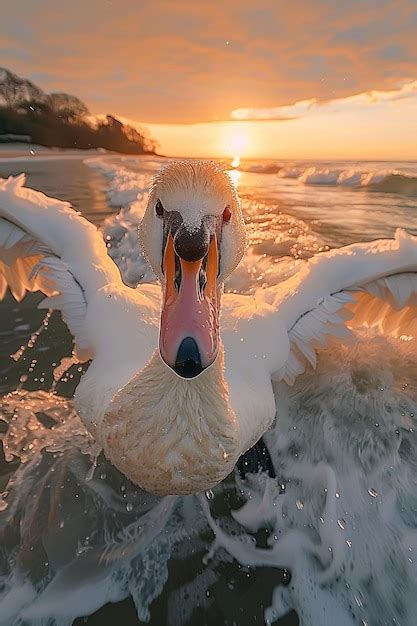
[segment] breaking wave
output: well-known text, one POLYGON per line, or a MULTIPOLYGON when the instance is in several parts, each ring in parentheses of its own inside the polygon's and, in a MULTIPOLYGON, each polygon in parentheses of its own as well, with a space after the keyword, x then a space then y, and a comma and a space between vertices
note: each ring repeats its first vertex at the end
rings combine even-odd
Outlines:
POLYGON ((267 174, 276 174, 281 178, 297 179, 301 183, 307 185, 326 185, 356 188, 385 193, 401 194, 417 198, 417 177, 397 170, 373 171, 366 171, 354 168, 333 168, 314 166, 309 167, 303 166, 287 166, 280 163, 261 163, 259 164, 243 164, 238 168, 244 172, 267 174))
POLYGON ((240 171, 252 173, 271 174, 277 174, 281 170, 283 166, 279 164, 273 163, 246 164, 242 163, 238 168, 240 171))
MULTIPOLYGON (((107 462, 78 418, 71 401, 51 392, 18 390, 0 399, 0 433, 6 462, 0 480, 0 626, 70 626, 75 618, 92 614, 107 603, 131 597, 139 620, 176 626, 192 623, 237 623, 244 612, 250 623, 271 624, 294 608, 302 626, 387 626, 391 624, 414 626, 417 609, 416 583, 417 521, 416 473, 417 469, 417 401, 415 343, 410 336, 397 339, 375 335, 369 330, 354 335, 348 345, 333 344, 319 351, 317 371, 307 370, 291 388, 280 385, 275 389, 280 401, 276 424, 265 436, 277 474, 276 480, 261 474, 242 479, 235 473, 214 489, 197 496, 159 498, 141 491, 107 462)), ((295 272, 301 260, 326 247, 305 222, 247 197, 242 201, 247 220, 250 250, 227 289, 247 292, 262 284, 274 284, 295 272)), ((148 177, 104 160, 89 162, 107 178, 109 203, 121 210, 107 218, 102 227, 109 251, 119 266, 127 284, 153 279, 138 246, 136 231, 146 205, 148 177)), ((342 172, 316 170, 310 176, 327 176, 325 184, 337 184, 342 172)), ((64 375, 72 360, 63 360, 54 373, 55 380, 64 375)), ((345 174, 344 180, 361 186, 361 178, 345 174)), ((286 177, 299 178, 303 172, 287 168, 286 177)))
POLYGON ((194 623, 202 609, 207 623, 233 623, 239 617, 236 612, 243 602, 254 623, 271 624, 295 608, 302 626, 414 625, 417 606, 415 590, 417 538, 415 478, 417 451, 416 428, 417 398, 414 342, 376 336, 368 331, 346 346, 334 343, 320 353, 317 372, 307 371, 292 388, 278 387, 282 399, 276 425, 266 436, 278 478, 273 480, 264 474, 250 475, 244 481, 234 474, 213 490, 196 496, 159 498, 141 491, 110 465, 96 448, 69 401, 47 392, 16 391, 2 399, 0 405, 6 460, 6 484, 1 501, 0 528, 0 626, 70 626, 75 618, 91 614, 106 603, 120 601, 131 596, 139 619, 154 622, 155 598, 166 596, 167 614, 158 622, 176 626, 194 623))
MULTIPOLYGON (((276 213, 267 205, 250 198, 242 198, 242 206, 246 219, 249 248, 239 266, 226 281, 226 290, 230 292, 249 293, 262 286, 272 286, 283 280, 296 271, 298 259, 306 259, 317 253, 328 249, 321 238, 302 220, 280 212, 276 213)), ((86 164, 101 172, 109 182, 107 194, 111 206, 120 208, 118 212, 106 218, 101 226, 109 254, 118 266, 125 283, 134 288, 140 283, 155 281, 155 277, 140 248, 137 231, 148 201, 148 188, 150 177, 109 161, 94 158, 86 161, 86 164)))
MULTIPOLYGON (((417 177, 400 173, 396 171, 380 172, 365 172, 353 169, 348 170, 332 169, 320 169, 316 167, 312 167, 303 171, 297 178, 301 183, 309 185, 337 185, 355 188, 359 188, 386 193, 397 193, 412 196, 417 196, 417 177)), ((279 175, 285 177, 285 171, 281 171, 279 175)))
POLYGON ((110 182, 106 193, 110 207, 119 208, 118 212, 106 218, 102 225, 102 229, 109 255, 118 266, 124 281, 128 286, 135 287, 142 282, 154 282, 155 277, 139 246, 137 229, 145 211, 148 198, 149 176, 136 172, 125 167, 99 158, 93 158, 85 161, 88 166, 100 172, 110 182))

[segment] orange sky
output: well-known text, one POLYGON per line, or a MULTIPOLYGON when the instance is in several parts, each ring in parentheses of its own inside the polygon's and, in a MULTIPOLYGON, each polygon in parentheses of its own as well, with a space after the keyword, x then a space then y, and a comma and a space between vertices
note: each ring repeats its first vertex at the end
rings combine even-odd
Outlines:
POLYGON ((159 141, 161 153, 177 156, 239 156, 251 158, 324 159, 401 160, 417 160, 417 80, 397 90, 363 94, 319 105, 311 104, 308 110, 295 119, 279 121, 275 120, 267 121, 267 115, 277 115, 277 111, 250 112, 252 117, 265 116, 265 121, 218 122, 184 125, 148 125, 150 132, 159 141))
POLYGON ((196 0, 63 0, 41 0, 25 3, 23 20, 22 2, 9 2, 2 9, 0 52, 1 64, 36 83, 46 91, 66 91, 84 99, 93 114, 108 112, 145 123, 160 143, 162 153, 207 156, 240 152, 248 156, 332 158, 417 158, 415 143, 417 98, 413 83, 417 78, 417 6, 414 0, 354 0, 350 2, 330 0, 229 0, 223 3, 196 0), (214 120, 265 119, 270 121, 223 124, 214 120))

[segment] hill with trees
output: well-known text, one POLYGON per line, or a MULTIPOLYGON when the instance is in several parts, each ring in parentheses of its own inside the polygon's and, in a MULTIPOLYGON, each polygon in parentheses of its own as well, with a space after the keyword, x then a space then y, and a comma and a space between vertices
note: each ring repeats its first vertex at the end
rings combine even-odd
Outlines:
POLYGON ((121 122, 114 116, 108 115, 102 120, 90 121, 88 107, 77 97, 67 93, 46 93, 30 81, 22 78, 4 68, 0 68, 0 141, 17 140, 27 141, 49 147, 80 149, 101 148, 122 153, 143 154, 155 152, 156 144, 143 129, 138 129, 121 122))

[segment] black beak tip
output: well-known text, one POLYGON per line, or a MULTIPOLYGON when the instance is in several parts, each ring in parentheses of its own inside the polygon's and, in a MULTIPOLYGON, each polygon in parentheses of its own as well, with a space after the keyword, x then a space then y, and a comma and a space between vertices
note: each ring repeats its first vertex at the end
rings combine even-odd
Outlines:
POLYGON ((196 341, 191 337, 186 337, 181 343, 178 351, 175 365, 173 369, 177 374, 183 378, 193 378, 199 375, 203 370, 200 355, 196 341))

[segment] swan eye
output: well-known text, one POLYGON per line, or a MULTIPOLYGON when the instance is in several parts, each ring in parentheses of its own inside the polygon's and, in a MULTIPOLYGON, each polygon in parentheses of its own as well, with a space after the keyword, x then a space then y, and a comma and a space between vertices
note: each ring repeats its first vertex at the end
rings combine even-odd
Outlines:
POLYGON ((161 218, 162 216, 163 218, 164 210, 163 206, 160 200, 158 200, 155 206, 155 211, 157 216, 161 218))
POLYGON ((226 206, 223 212, 223 222, 228 223, 230 223, 229 222, 231 218, 231 212, 229 206, 226 206))

